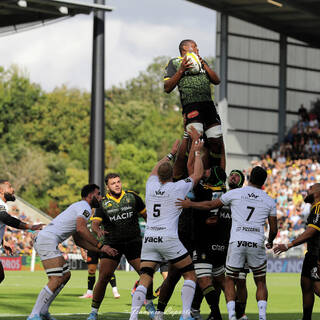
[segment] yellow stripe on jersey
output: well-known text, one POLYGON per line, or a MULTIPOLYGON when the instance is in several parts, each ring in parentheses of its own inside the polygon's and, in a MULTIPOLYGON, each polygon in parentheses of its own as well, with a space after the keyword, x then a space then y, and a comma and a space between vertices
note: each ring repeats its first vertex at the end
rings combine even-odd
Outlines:
POLYGON ((118 203, 120 203, 121 200, 125 194, 125 193, 123 189, 119 198, 116 198, 109 194, 108 192, 107 197, 107 198, 112 200, 118 203))
POLYGON ((317 207, 315 211, 315 212, 317 215, 320 211, 320 201, 318 202, 311 207, 311 211, 314 207, 317 207))
POLYGON ((139 214, 143 214, 146 213, 146 208, 145 208, 139 212, 141 213, 139 214))
POLYGON ((166 77, 165 79, 164 77, 164 81, 171 79, 170 77, 166 77))
POLYGON ((96 220, 100 221, 104 220, 100 217, 92 217, 92 220, 96 220))
POLYGON ((311 227, 319 231, 320 231, 320 227, 317 226, 313 224, 308 224, 308 227, 311 227))

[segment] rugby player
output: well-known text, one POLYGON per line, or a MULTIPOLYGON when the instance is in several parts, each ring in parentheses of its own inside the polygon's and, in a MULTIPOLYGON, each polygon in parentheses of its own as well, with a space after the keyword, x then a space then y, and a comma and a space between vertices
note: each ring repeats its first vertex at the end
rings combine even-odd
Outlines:
MULTIPOLYGON (((106 287, 114 273, 120 261, 122 254, 124 254, 130 265, 140 274, 140 259, 142 242, 140 229, 138 220, 140 215, 146 219, 146 209, 143 200, 135 192, 123 190, 121 180, 119 175, 115 173, 111 173, 106 176, 105 181, 108 191, 102 202, 102 206, 95 211, 92 223, 92 230, 96 233, 98 237, 104 237, 104 244, 108 244, 117 250, 117 255, 101 254, 100 258, 99 278, 94 288, 91 312, 87 320, 95 320, 98 316, 98 311, 105 295, 106 287), (103 230, 99 227, 103 224, 103 230)), ((150 318, 156 312, 152 302, 153 293, 150 287, 146 307, 150 314, 150 318)))
POLYGON ((274 249, 275 253, 279 254, 303 243, 307 242, 307 252, 305 256, 301 273, 301 287, 303 298, 303 320, 311 320, 315 295, 316 293, 320 298, 320 222, 320 183, 316 183, 309 188, 307 196, 304 201, 312 205, 310 213, 307 219, 307 229, 294 240, 286 244, 278 244, 274 249))
MULTIPOLYGON (((7 201, 15 201, 14 189, 11 184, 8 180, 1 179, 0 182, 0 238, 1 244, 7 254, 11 254, 13 252, 13 248, 6 243, 3 239, 4 233, 5 233, 6 225, 18 229, 28 230, 33 230, 33 231, 42 229, 43 224, 31 225, 25 223, 18 219, 11 216, 8 212, 8 208, 7 201)), ((0 284, 4 280, 5 276, 3 266, 0 260, 0 284)))
POLYGON ((266 320, 267 295, 268 296, 266 281, 266 270, 267 262, 264 244, 264 225, 267 218, 270 228, 267 243, 267 248, 271 249, 273 245, 273 241, 277 233, 277 222, 275 201, 271 198, 261 189, 267 177, 267 172, 261 167, 257 166, 252 169, 247 187, 240 188, 229 191, 216 200, 200 202, 193 202, 188 199, 186 200, 178 199, 177 206, 186 208, 191 207, 198 209, 208 210, 230 205, 232 213, 232 226, 226 265, 227 274, 225 286, 225 292, 229 316, 229 320, 236 320, 235 307, 235 300, 236 296, 235 287, 235 279, 239 278, 239 273, 243 270, 246 260, 253 274, 257 289, 256 296, 258 304, 259 316, 259 320, 266 320))
POLYGON ((98 186, 94 184, 90 184, 83 187, 81 191, 82 200, 72 204, 49 223, 37 236, 34 242, 34 246, 41 260, 49 280, 46 286, 40 292, 28 320, 55 320, 48 311, 51 304, 69 280, 71 276, 67 262, 58 248, 58 245, 64 241, 72 235, 76 244, 77 245, 86 249, 99 252, 103 252, 110 255, 116 255, 117 251, 109 246, 101 244, 90 232, 87 227, 87 222, 91 215, 91 209, 99 207, 101 199, 100 191, 98 186))
POLYGON ((152 171, 146 185, 147 222, 142 249, 141 260, 141 274, 139 284, 133 296, 130 320, 138 319, 138 315, 146 295, 147 288, 152 281, 156 265, 165 260, 173 264, 183 274, 184 282, 181 293, 183 309, 180 319, 186 319, 190 318, 190 309, 196 285, 196 279, 194 269, 191 258, 186 248, 183 246, 178 237, 178 219, 181 212, 175 205, 175 200, 177 196, 184 198, 187 194, 200 179, 203 173, 203 167, 200 152, 204 142, 196 141, 195 152, 194 173, 186 179, 173 182, 173 168, 169 162, 177 151, 178 147, 179 141, 175 141, 170 154, 159 161, 152 171))
POLYGON ((182 113, 186 122, 186 128, 189 132, 191 124, 202 136, 203 132, 208 140, 208 148, 215 157, 217 162, 210 165, 205 162, 205 170, 214 165, 220 166, 225 170, 225 153, 221 125, 221 121, 211 96, 211 91, 210 84, 216 85, 220 83, 219 77, 199 55, 199 51, 196 42, 190 39, 180 41, 179 47, 180 57, 171 59, 166 67, 164 79, 164 91, 169 93, 177 86, 180 93, 180 97, 182 106, 182 113), (202 66, 201 70, 199 74, 192 74, 187 71, 191 67, 191 63, 187 57, 187 52, 193 52, 198 56, 202 66))
MULTIPOLYGON (((87 298, 92 299, 93 297, 93 289, 96 279, 96 272, 99 260, 99 253, 94 251, 87 251, 82 248, 80 248, 82 257, 87 264, 88 270, 88 285, 87 292, 85 293, 81 296, 78 298, 87 298)), ((112 287, 113 296, 117 299, 120 298, 120 295, 117 288, 116 283, 116 278, 115 274, 110 278, 110 283, 112 287)), ((91 226, 92 222, 92 215, 88 223, 88 228, 92 233, 96 238, 96 235, 92 230, 91 226)), ((104 240, 102 239, 97 239, 100 240, 104 240)))

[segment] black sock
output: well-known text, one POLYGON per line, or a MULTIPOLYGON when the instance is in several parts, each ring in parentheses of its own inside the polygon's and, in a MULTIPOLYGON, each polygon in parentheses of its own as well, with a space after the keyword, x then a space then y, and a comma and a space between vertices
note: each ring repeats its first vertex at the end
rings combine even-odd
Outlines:
POLYGON ((197 283, 195 292, 192 304, 192 309, 199 310, 200 310, 200 308, 203 298, 203 294, 201 289, 198 284, 199 283, 197 283))
POLYGON ((307 308, 303 308, 303 316, 302 320, 311 320, 312 318, 312 313, 313 307, 309 308, 311 307, 307 308))
POLYGON ((113 275, 110 280, 110 285, 111 283, 112 288, 115 287, 116 287, 116 280, 115 275, 113 275))
POLYGON ((205 297, 207 302, 210 307, 211 311, 211 315, 213 316, 215 320, 222 320, 222 318, 219 307, 219 293, 215 290, 213 286, 211 285, 203 290, 204 297, 205 297))
POLYGON ((88 277, 88 290, 93 290, 94 285, 96 280, 95 273, 94 274, 90 274, 89 272, 88 277))
POLYGON ((151 283, 147 289, 146 298, 148 300, 152 300, 153 298, 153 283, 151 283))
POLYGON ((159 311, 164 312, 167 305, 167 303, 159 301, 158 302, 157 307, 157 311, 159 311))
POLYGON ((246 303, 241 302, 237 301, 236 300, 235 305, 236 317, 239 318, 241 318, 245 313, 246 303))

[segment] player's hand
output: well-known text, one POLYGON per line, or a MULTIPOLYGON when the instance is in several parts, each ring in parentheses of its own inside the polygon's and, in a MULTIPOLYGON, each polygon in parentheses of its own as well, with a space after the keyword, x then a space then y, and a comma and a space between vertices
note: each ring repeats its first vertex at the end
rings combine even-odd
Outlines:
POLYGON ((96 233, 98 237, 99 238, 103 238, 107 233, 108 235, 108 232, 104 230, 100 229, 96 232, 96 233))
POLYGON ((198 53, 197 55, 202 66, 203 68, 206 64, 203 59, 198 53))
POLYGON ((117 250, 113 248, 108 245, 103 245, 100 250, 111 256, 115 256, 119 253, 118 252, 117 250))
POLYGON ((6 255, 12 255, 14 253, 14 249, 13 245, 12 245, 8 242, 4 241, 3 244, 3 248, 5 252, 6 255))
POLYGON ((195 151, 201 151, 203 147, 204 143, 204 140, 200 139, 199 139, 195 141, 194 150, 195 151))
POLYGON ((34 231, 38 230, 42 230, 42 228, 46 225, 44 224, 34 224, 36 225, 32 225, 30 229, 30 230, 34 231))
POLYGON ((86 250, 82 248, 80 248, 81 255, 83 260, 86 262, 87 262, 87 250, 86 250))
POLYGON ((193 141, 199 140, 199 139, 201 135, 195 128, 194 125, 193 127, 191 123, 188 133, 189 133, 189 135, 193 141))
POLYGON ((173 144, 171 150, 171 154, 174 155, 177 153, 179 147, 180 141, 178 138, 173 144))
POLYGON ((188 55, 185 55, 181 63, 180 68, 181 71, 184 72, 188 69, 192 67, 192 61, 189 60, 187 56, 188 55))
POLYGON ((273 242, 267 242, 266 245, 267 250, 268 249, 272 249, 273 245, 273 242))
POLYGON ((279 245, 275 246, 273 250, 275 254, 281 254, 282 252, 286 252, 288 249, 288 245, 286 244, 277 244, 279 245))
POLYGON ((178 198, 176 202, 175 203, 176 206, 181 209, 182 208, 190 208, 192 204, 192 201, 190 199, 186 198, 185 200, 181 199, 178 198))

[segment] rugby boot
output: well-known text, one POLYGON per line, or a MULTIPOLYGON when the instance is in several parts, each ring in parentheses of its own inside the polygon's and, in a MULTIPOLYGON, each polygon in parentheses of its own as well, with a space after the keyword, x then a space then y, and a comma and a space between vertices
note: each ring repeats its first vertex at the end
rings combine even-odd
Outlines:
POLYGON ((187 317, 189 318, 184 319, 182 315, 181 315, 179 319, 180 320, 193 320, 193 317, 191 316, 187 317))
POLYGON ((156 311, 156 310, 152 301, 148 302, 150 303, 145 304, 145 308, 149 313, 149 315, 150 319, 154 319, 156 311))
POLYGON ((98 318, 98 313, 93 311, 89 314, 89 315, 87 319, 88 320, 97 320, 98 318))
POLYGON ((41 315, 32 315, 34 316, 30 316, 26 319, 29 320, 42 320, 40 316, 41 315))
POLYGON ((44 320, 58 320, 52 316, 49 312, 48 312, 44 314, 40 314, 41 319, 44 320))
POLYGON ((244 314, 243 316, 238 319, 239 320, 248 320, 248 317, 244 314))
POLYGON ((200 315, 200 310, 194 309, 192 307, 190 313, 192 318, 196 320, 202 320, 201 313, 200 315))
POLYGON ((93 294, 87 293, 86 293, 81 296, 78 297, 81 299, 87 298, 92 299, 93 298, 93 294))

